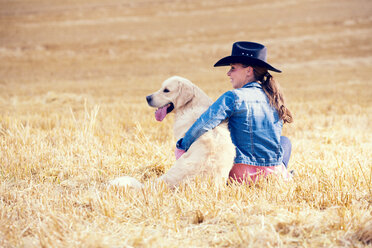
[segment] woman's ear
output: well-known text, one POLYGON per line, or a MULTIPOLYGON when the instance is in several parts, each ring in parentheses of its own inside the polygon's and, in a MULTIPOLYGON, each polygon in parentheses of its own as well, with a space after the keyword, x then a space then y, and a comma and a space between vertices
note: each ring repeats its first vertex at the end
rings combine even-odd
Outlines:
POLYGON ((249 66, 247 68, 247 72, 250 77, 253 73, 253 67, 249 66))
POLYGON ((246 68, 246 75, 247 79, 251 81, 252 80, 254 79, 254 71, 253 67, 249 66, 247 67, 246 68))

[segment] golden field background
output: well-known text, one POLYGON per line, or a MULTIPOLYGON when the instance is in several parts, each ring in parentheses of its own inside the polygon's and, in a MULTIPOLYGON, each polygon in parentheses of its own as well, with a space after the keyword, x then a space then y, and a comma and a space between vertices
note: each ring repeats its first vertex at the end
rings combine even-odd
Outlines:
POLYGON ((30 0, 26 1, 0 0, 0 247, 365 247, 372 242, 372 37, 372 2, 368 0, 325 0, 243 1, 239 0, 173 1, 158 0, 128 1, 69 0, 64 1, 30 0), (175 160, 173 153, 175 142, 172 132, 172 115, 161 123, 155 122, 154 109, 147 106, 145 96, 155 91, 166 78, 176 74, 190 79, 214 99, 231 87, 224 68, 213 68, 214 62, 230 53, 232 43, 239 40, 259 41, 268 47, 268 61, 284 73, 274 75, 281 84, 294 117, 294 123, 286 126, 282 132, 292 140, 293 148, 290 164, 296 175, 290 184, 272 180, 253 187, 235 185, 216 191, 210 184, 199 179, 193 184, 172 191, 162 187, 156 189, 149 185, 139 192, 121 189, 107 189, 107 182, 117 176, 128 175, 145 182, 165 172, 175 160))

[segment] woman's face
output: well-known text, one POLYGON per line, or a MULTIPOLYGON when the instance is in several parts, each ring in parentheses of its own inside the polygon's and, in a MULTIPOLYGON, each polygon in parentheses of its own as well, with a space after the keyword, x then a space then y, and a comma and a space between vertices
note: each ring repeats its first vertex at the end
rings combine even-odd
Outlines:
POLYGON ((244 86, 247 83, 254 81, 253 70, 253 68, 249 66, 247 67, 243 67, 243 65, 239 63, 234 63, 230 65, 231 67, 227 74, 230 78, 230 80, 234 89, 240 88, 244 86))

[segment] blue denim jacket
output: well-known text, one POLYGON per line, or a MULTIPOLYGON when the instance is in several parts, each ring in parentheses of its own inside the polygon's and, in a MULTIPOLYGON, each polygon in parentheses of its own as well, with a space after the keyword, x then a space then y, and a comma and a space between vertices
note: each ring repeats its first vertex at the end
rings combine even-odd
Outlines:
POLYGON ((280 142, 280 138, 283 126, 283 122, 279 117, 276 109, 270 105, 269 100, 258 81, 245 84, 242 88, 232 90, 225 93, 202 114, 186 133, 184 137, 177 142, 177 148, 187 151, 194 141, 207 131, 212 129, 219 125, 223 120, 228 119, 228 125, 232 141, 236 148, 236 152, 235 163, 240 163, 258 166, 273 166, 282 164, 283 152, 280 142))

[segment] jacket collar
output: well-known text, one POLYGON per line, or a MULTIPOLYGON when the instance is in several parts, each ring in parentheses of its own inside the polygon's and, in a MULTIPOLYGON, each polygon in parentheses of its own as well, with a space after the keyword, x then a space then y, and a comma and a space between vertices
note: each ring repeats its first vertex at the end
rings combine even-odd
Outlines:
POLYGON ((242 88, 248 88, 253 87, 262 88, 261 84, 256 81, 252 81, 254 82, 250 82, 244 85, 242 88))

